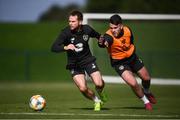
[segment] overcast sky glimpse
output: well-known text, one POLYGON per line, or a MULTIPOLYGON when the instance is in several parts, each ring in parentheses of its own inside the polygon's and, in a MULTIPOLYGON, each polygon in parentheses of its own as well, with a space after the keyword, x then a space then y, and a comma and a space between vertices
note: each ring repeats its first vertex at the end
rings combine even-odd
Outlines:
POLYGON ((14 21, 19 22, 23 21, 28 22, 33 22, 37 20, 40 14, 48 9, 51 5, 56 4, 60 5, 61 6, 66 6, 73 3, 78 5, 81 6, 85 5, 86 0, 0 0, 0 21, 5 21, 9 22, 14 21))

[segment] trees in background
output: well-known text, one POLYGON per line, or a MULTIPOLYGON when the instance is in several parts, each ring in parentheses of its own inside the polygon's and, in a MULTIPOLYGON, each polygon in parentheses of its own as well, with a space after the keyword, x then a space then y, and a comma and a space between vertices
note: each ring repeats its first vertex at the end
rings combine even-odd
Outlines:
POLYGON ((63 7, 55 5, 52 6, 45 12, 40 16, 38 21, 42 22, 43 21, 55 21, 64 20, 66 19, 68 14, 71 10, 76 9, 83 11, 81 12, 98 13, 152 13, 171 14, 180 14, 180 9, 179 4, 180 6, 180 0, 87 0, 87 2, 85 6, 83 8, 74 4, 68 5, 70 6, 63 7))
POLYGON ((39 22, 54 21, 59 21, 64 20, 68 17, 67 16, 71 10, 72 11, 74 9, 79 9, 79 7, 77 5, 73 4, 70 5, 66 7, 62 7, 57 5, 52 5, 48 10, 41 14, 38 20, 39 22))
POLYGON ((172 14, 170 13, 176 14, 180 14, 180 9, 179 4, 180 6, 180 1, 178 0, 102 0, 88 0, 86 6, 86 12, 94 12, 96 13, 101 12, 110 13, 114 12, 121 13, 159 13, 172 14))

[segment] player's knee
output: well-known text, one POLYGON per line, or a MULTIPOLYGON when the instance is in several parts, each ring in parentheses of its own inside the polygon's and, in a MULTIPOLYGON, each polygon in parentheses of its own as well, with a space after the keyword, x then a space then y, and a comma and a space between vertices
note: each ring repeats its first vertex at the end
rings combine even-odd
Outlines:
POLYGON ((151 79, 152 78, 148 75, 145 75, 143 78, 143 80, 147 81, 151 79))
POLYGON ((83 93, 85 93, 87 91, 87 87, 83 86, 85 87, 79 87, 79 90, 83 93))
POLYGON ((96 88, 103 88, 104 86, 104 82, 99 82, 95 84, 96 88))
POLYGON ((97 86, 95 87, 100 89, 104 87, 104 85, 103 84, 102 84, 95 85, 97 86))
POLYGON ((150 80, 151 78, 148 72, 144 72, 141 76, 143 77, 140 77, 144 80, 150 80))

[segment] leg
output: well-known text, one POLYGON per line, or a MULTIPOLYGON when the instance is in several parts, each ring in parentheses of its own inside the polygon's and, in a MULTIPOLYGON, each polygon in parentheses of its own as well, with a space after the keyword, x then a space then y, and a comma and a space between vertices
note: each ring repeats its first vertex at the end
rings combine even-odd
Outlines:
POLYGON ((100 97, 103 102, 106 102, 107 101, 107 97, 103 89, 105 84, 102 78, 102 76, 100 72, 96 63, 95 62, 91 62, 93 63, 88 64, 85 69, 88 74, 91 78, 94 84, 95 84, 96 90, 100 97))
POLYGON ((98 89, 101 93, 104 87, 104 81, 102 79, 101 75, 99 71, 95 71, 97 72, 94 72, 91 74, 90 75, 91 78, 96 87, 96 89, 98 89))
POLYGON ((144 65, 143 61, 139 58, 137 57, 139 56, 135 55, 135 60, 134 58, 133 62, 130 63, 130 66, 133 71, 137 73, 137 74, 142 80, 142 85, 146 93, 147 90, 147 93, 150 87, 150 79, 151 79, 149 74, 147 70, 144 65))
POLYGON ((142 85, 145 91, 145 93, 148 93, 149 92, 150 84, 151 81, 149 80, 151 79, 149 74, 146 68, 144 67, 143 67, 137 72, 138 76, 142 79, 142 85))
POLYGON ((141 59, 139 59, 136 55, 136 58, 135 58, 133 63, 131 63, 131 67, 137 74, 142 80, 143 91, 148 98, 150 102, 154 104, 156 103, 156 99, 155 98, 149 90, 150 86, 151 79, 149 74, 143 63, 141 59))
POLYGON ((116 71, 122 78, 132 89, 136 95, 137 97, 141 98, 145 95, 144 94, 141 87, 140 86, 137 82, 137 81, 134 76, 132 72, 132 71, 131 67, 127 64, 118 64, 120 65, 116 65, 114 68, 116 71))
POLYGON ((91 62, 93 63, 88 64, 85 69, 89 76, 90 76, 96 87, 96 88, 103 89, 104 87, 104 81, 102 80, 102 76, 96 63, 95 62, 91 62))
POLYGON ((155 104, 157 102, 154 96, 150 91, 149 88, 150 90, 150 81, 151 83, 150 79, 151 79, 149 74, 146 68, 144 67, 143 67, 137 72, 138 76, 142 79, 142 84, 144 91, 145 95, 147 96, 151 103, 155 104))
POLYGON ((137 82, 137 81, 134 76, 132 72, 128 70, 125 70, 122 74, 121 76, 125 82, 129 85, 136 95, 138 97, 143 101, 145 105, 145 109, 148 110, 152 110, 152 105, 151 104, 144 94, 144 93, 141 87, 137 82))
POLYGON ((121 76, 124 81, 129 85, 136 95, 137 97, 141 98, 145 95, 144 94, 141 87, 140 86, 137 82, 137 81, 134 76, 132 72, 128 70, 125 70, 122 74, 121 76))
POLYGON ((87 87, 87 84, 85 79, 85 75, 83 74, 77 74, 79 75, 75 75, 73 78, 74 81, 76 85, 84 96, 89 99, 94 101, 95 102, 94 105, 94 111, 100 111, 101 107, 101 101, 90 88, 87 87))
POLYGON ((90 75, 93 82, 95 84, 96 90, 100 97, 103 102, 106 102, 107 100, 107 96, 104 91, 104 88, 105 84, 99 71, 97 71, 90 74, 90 75))
POLYGON ((95 96, 95 94, 92 90, 87 87, 87 84, 85 79, 85 75, 83 74, 79 74, 74 76, 73 75, 73 79, 76 85, 79 89, 82 94, 87 98, 91 100, 94 100, 95 96))

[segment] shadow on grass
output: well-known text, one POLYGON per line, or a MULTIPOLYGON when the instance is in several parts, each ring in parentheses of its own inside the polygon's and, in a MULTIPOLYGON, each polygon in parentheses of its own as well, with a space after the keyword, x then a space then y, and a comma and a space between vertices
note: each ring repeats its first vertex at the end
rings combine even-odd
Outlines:
MULTIPOLYGON (((139 109, 146 109, 143 107, 112 107, 106 108, 108 107, 104 108, 104 107, 100 109, 102 110, 108 110, 119 109, 123 109, 121 110, 126 109, 132 109, 133 110, 134 109, 139 110, 137 109, 141 110, 139 109)), ((94 108, 71 108, 69 109, 80 110, 94 110, 94 108)))
MULTIPOLYGON (((140 109, 146 109, 143 107, 120 107, 117 109, 137 109, 135 110, 140 109)), ((117 108, 113 108, 111 109, 115 109, 117 108)))
MULTIPOLYGON (((91 110, 91 111, 95 109, 93 108, 71 108, 69 109, 80 110, 91 110)), ((110 108, 101 108, 101 110, 110 110, 110 108)))

